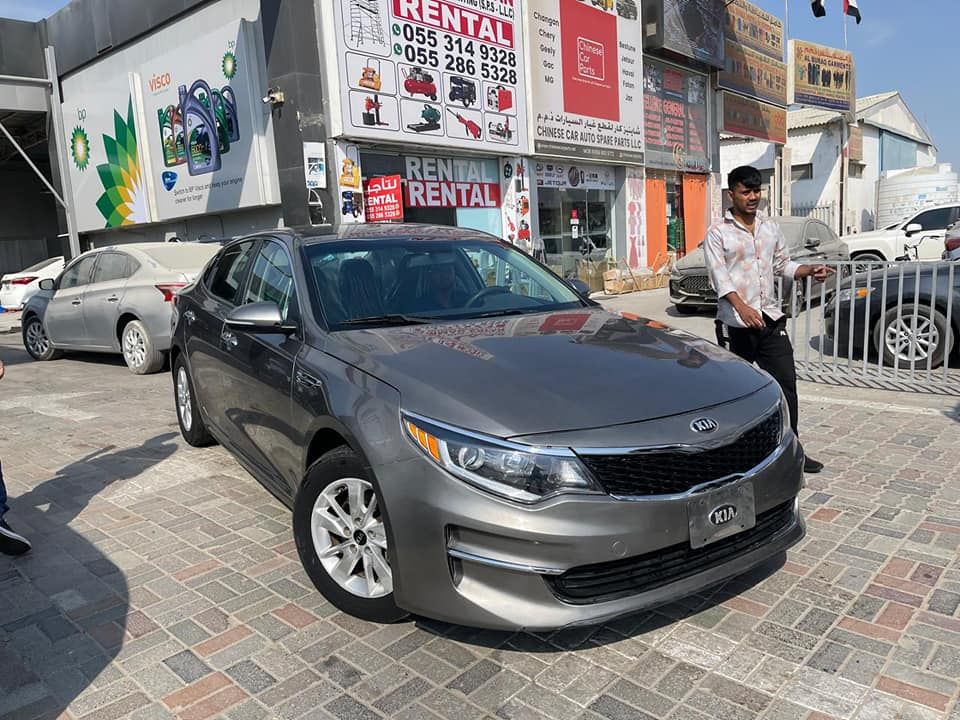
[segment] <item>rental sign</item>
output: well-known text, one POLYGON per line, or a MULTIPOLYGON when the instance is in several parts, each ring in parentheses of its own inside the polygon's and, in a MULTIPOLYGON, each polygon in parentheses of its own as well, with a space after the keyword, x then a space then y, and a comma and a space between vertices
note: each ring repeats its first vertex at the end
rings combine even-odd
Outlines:
POLYGON ((405 156, 406 180, 404 194, 405 206, 410 208, 427 207, 484 208, 499 208, 501 204, 500 187, 496 162, 478 159, 405 156))

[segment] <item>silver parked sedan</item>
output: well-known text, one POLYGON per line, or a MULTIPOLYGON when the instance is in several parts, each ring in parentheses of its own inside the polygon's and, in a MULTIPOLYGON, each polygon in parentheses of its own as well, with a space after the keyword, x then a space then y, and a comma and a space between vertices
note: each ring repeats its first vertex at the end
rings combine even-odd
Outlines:
POLYGON ((796 498, 802 483, 803 456, 778 386, 769 376, 713 344, 653 321, 618 316, 606 311, 515 247, 474 230, 433 226, 368 224, 329 229, 279 230, 229 243, 196 281, 177 295, 171 361, 174 394, 181 434, 193 446, 218 441, 291 510, 294 539, 307 575, 333 605, 362 618, 386 623, 414 613, 474 627, 540 629, 594 623, 661 604, 740 574, 795 544, 805 533, 796 498))
POLYGON ((52 360, 63 350, 76 350, 121 353, 129 369, 138 375, 160 371, 170 344, 172 299, 175 293, 192 280, 220 247, 215 244, 138 243, 95 249, 81 255, 69 264, 56 280, 49 279, 41 282, 39 291, 29 299, 23 309, 22 328, 24 346, 35 360, 52 360))

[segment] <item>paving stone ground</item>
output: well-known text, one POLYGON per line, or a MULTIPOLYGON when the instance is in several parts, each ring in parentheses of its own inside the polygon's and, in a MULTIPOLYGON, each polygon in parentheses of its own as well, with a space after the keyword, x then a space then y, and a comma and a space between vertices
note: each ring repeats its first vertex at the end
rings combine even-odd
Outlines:
POLYGON ((0 356, 7 364, 7 376, 0 384, 0 454, 12 499, 9 521, 35 541, 35 551, 17 560, 0 555, 0 720, 45 718, 114 719, 292 718, 489 720, 667 718, 674 720, 774 718, 780 720, 960 718, 960 561, 960 442, 956 399, 802 385, 801 402, 805 444, 828 466, 801 494, 809 533, 780 569, 767 569, 670 606, 598 627, 543 634, 483 632, 421 620, 383 627, 338 613, 315 592, 296 559, 288 513, 220 448, 190 449, 178 437, 169 376, 134 377, 114 357, 80 356, 49 363, 29 362, 16 335, 0 335, 0 356))

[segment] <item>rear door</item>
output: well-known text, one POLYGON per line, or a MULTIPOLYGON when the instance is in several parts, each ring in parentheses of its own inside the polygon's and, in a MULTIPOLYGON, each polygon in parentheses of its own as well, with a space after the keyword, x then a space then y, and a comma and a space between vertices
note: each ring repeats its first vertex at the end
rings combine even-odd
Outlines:
POLYGON ((921 224, 922 230, 905 239, 907 246, 917 244, 918 260, 939 260, 942 254, 947 228, 958 220, 958 206, 948 206, 950 207, 937 208, 921 212, 906 224, 921 224))
POLYGON ((118 346, 118 330, 119 310, 128 279, 140 265, 128 254, 118 251, 103 251, 100 255, 90 283, 84 296, 83 307, 85 331, 89 343, 93 348, 114 349, 118 346))
MULTIPOLYGON (((297 428, 293 427, 291 397, 295 362, 303 344, 301 332, 251 332, 224 328, 225 350, 232 358, 223 380, 230 385, 223 395, 229 404, 225 414, 231 423, 230 432, 244 443, 244 449, 253 461, 264 468, 276 491, 291 499, 298 482, 299 466, 302 455, 297 428)), ((300 304, 294 281, 292 260, 286 247, 278 240, 265 238, 255 254, 241 303, 273 302, 278 306, 286 322, 300 326, 300 304)))
POLYGON ((83 311, 84 294, 91 279, 99 252, 83 256, 69 266, 62 275, 53 296, 49 301, 44 317, 44 325, 47 333, 53 343, 59 346, 86 347, 83 311))
POLYGON ((184 345, 188 358, 196 396, 208 419, 223 433, 227 429, 223 414, 225 406, 222 396, 224 389, 222 378, 226 362, 232 361, 224 351, 221 336, 225 316, 237 303, 257 241, 248 240, 226 246, 206 271, 196 292, 190 294, 196 300, 180 310, 184 317, 184 345))

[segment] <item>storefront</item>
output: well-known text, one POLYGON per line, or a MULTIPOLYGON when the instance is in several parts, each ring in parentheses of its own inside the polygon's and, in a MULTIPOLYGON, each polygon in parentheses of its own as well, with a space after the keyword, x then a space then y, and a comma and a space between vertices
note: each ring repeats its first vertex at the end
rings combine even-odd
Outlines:
POLYGON ((699 246, 707 230, 709 214, 708 184, 710 164, 708 150, 710 123, 707 103, 709 80, 707 76, 663 61, 646 58, 644 70, 645 134, 647 152, 646 163, 647 261, 651 265, 659 252, 675 252, 679 257, 699 246))

